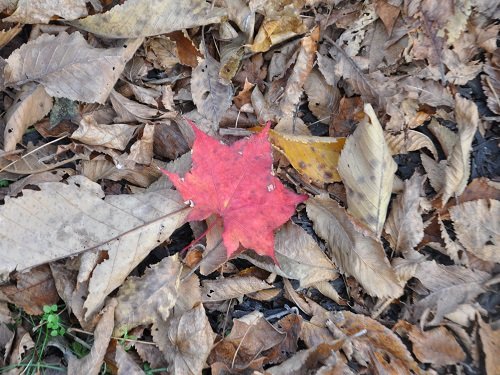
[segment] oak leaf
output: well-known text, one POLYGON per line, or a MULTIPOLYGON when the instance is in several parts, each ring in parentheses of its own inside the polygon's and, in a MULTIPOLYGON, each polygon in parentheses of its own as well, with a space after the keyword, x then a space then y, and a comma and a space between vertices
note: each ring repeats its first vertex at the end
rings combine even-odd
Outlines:
POLYGON ((252 249, 261 255, 268 255, 276 261, 274 251, 274 231, 288 220, 295 210, 295 206, 305 200, 306 196, 296 194, 286 189, 279 179, 272 175, 272 164, 271 145, 267 138, 270 125, 266 126, 262 132, 248 139, 238 141, 229 146, 223 144, 199 130, 193 122, 189 121, 196 135, 193 147, 193 168, 182 178, 176 174, 162 170, 172 181, 184 199, 191 201, 194 206, 187 220, 203 220, 214 214, 222 218, 224 224, 223 241, 229 257, 237 251, 240 243, 245 247, 252 249))

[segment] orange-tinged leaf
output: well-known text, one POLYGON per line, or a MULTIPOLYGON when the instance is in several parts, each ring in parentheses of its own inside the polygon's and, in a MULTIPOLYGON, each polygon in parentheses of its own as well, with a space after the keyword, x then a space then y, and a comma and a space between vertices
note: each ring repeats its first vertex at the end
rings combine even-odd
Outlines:
POLYGON ((245 247, 255 250, 258 254, 270 256, 274 259, 274 231, 288 220, 295 210, 295 206, 305 200, 306 196, 296 194, 286 189, 279 179, 272 175, 272 164, 271 145, 268 139, 269 123, 262 132, 247 139, 241 140, 229 146, 223 144, 199 130, 194 123, 190 122, 196 136, 193 146, 193 169, 182 178, 176 174, 165 171, 181 194, 183 198, 192 202, 194 206, 187 220, 204 220, 214 213, 223 219, 224 224, 223 241, 229 257, 238 250, 240 243, 245 247))
POLYGON ((270 135, 271 142, 279 151, 285 155, 295 169, 301 174, 318 183, 329 183, 342 181, 337 171, 337 166, 341 151, 345 142, 345 138, 321 137, 286 134, 271 130, 270 135))

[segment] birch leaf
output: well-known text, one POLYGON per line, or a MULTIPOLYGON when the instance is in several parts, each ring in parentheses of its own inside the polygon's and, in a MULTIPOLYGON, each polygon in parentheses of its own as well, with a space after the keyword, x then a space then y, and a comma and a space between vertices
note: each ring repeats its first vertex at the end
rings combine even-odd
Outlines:
POLYGON ((18 142, 20 142, 27 128, 47 115, 52 107, 52 98, 47 94, 42 85, 27 85, 19 94, 15 103, 7 111, 5 115, 6 125, 4 135, 4 151, 14 151, 18 142))
POLYGON ((404 291, 398 283, 395 273, 386 257, 381 243, 368 233, 364 233, 351 221, 349 216, 344 209, 331 199, 316 197, 308 200, 306 203, 308 215, 313 222, 314 229, 318 235, 326 241, 334 261, 341 272, 354 277, 361 284, 368 294, 379 297, 398 297, 404 291))
POLYGON ((387 219, 385 226, 385 230, 389 235, 389 241, 393 250, 399 253, 404 253, 413 250, 420 242, 423 238, 424 234, 424 226, 422 217, 420 211, 420 195, 423 178, 416 173, 411 179, 404 182, 405 188, 403 194, 399 195, 393 204, 391 212, 387 219))
POLYGON ((370 120, 359 124, 352 136, 348 138, 340 156, 338 167, 339 173, 346 187, 348 208, 349 213, 366 224, 376 235, 380 236, 385 220, 392 189, 394 177, 397 167, 391 156, 389 149, 385 141, 382 128, 370 104, 366 104, 364 109, 370 120))
POLYGON ((214 23, 220 23, 222 18, 226 14, 225 10, 215 7, 203 0, 186 0, 182 1, 170 0, 128 0, 122 5, 117 5, 106 13, 93 15, 80 20, 70 22, 75 26, 95 34, 110 38, 133 38, 157 35, 214 23))
POLYGON ((479 121, 478 109, 474 102, 461 97, 457 94, 455 98, 456 103, 455 112, 459 137, 452 150, 447 162, 445 170, 445 176, 442 194, 443 205, 454 195, 459 195, 465 190, 470 173, 470 155, 472 143, 475 134, 478 127, 479 121))
POLYGON ((192 73, 191 85, 193 100, 199 112, 210 121, 218 125, 223 115, 231 104, 232 96, 233 92, 230 84, 223 83, 219 77, 220 64, 207 53, 205 60, 199 63, 192 73))
POLYGON ((121 47, 102 49, 90 47, 81 34, 77 32, 70 34, 63 32, 56 36, 45 34, 23 45, 12 53, 6 61, 4 72, 6 86, 22 85, 27 82, 34 81, 41 83, 49 95, 53 97, 64 97, 76 101, 104 103, 124 69, 126 62, 130 59, 142 42, 140 39, 130 40, 121 47))

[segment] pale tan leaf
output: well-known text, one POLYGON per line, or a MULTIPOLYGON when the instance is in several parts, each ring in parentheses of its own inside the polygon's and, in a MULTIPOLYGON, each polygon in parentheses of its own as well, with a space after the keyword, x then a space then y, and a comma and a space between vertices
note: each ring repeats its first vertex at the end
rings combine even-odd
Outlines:
POLYGON ((130 354, 126 352, 122 345, 116 345, 115 350, 115 359, 117 367, 117 375, 144 375, 145 373, 134 360, 130 354))
POLYGON ((47 94, 42 85, 25 85, 22 91, 17 95, 15 103, 8 109, 5 118, 6 124, 4 134, 4 151, 14 151, 17 143, 20 142, 27 128, 43 118, 48 114, 52 107, 52 98, 47 94))
POLYGON ((398 253, 404 253, 413 250, 420 242, 424 236, 424 225, 421 213, 421 194, 423 178, 417 174, 414 174, 411 179, 404 181, 404 193, 399 195, 393 203, 391 211, 385 224, 385 231, 389 236, 389 241, 393 250, 398 253))
POLYGON ((191 86, 193 101, 198 109, 199 113, 216 125, 217 127, 222 117, 231 104, 232 96, 232 87, 230 83, 224 82, 219 77, 220 64, 212 57, 207 53, 205 60, 201 61, 192 73, 191 82, 191 86))
POLYGON ((134 122, 138 121, 143 122, 147 122, 152 119, 173 118, 177 116, 176 112, 165 112, 156 108, 152 108, 127 98, 114 90, 112 90, 110 94, 110 99, 113 106, 119 117, 114 120, 121 122, 134 122))
POLYGON ((483 349, 485 355, 485 359, 486 375, 493 375, 497 374, 500 367, 500 357, 498 354, 498 349, 500 346, 500 330, 496 330, 489 324, 485 323, 481 317, 478 318, 479 322, 480 328, 479 332, 483 349))
POLYGON ((408 152, 415 151, 419 150, 423 148, 427 148, 433 155, 434 159, 438 158, 437 150, 429 137, 424 134, 414 130, 407 130, 402 132, 396 133, 384 133, 385 139, 392 155, 403 154, 407 154, 408 152))
POLYGON ((320 122, 328 124, 330 121, 330 116, 337 111, 341 97, 340 92, 337 87, 330 86, 325 80, 322 74, 320 74, 317 70, 313 70, 304 83, 304 88, 308 98, 308 107, 320 122))
POLYGON ((382 128, 370 104, 365 104, 365 112, 369 117, 371 121, 365 121, 359 124, 352 136, 348 138, 340 156, 338 167, 339 173, 346 187, 348 208, 349 213, 366 224, 378 237, 382 231, 392 190, 393 181, 397 166, 392 158, 385 140, 382 128))
POLYGON ((447 164, 445 170, 445 174, 444 185, 442 191, 442 195, 443 205, 447 202, 449 198, 455 195, 459 195, 465 190, 470 173, 470 155, 472 143, 475 134, 478 127, 479 119, 478 110, 475 103, 461 97, 457 94, 455 98, 456 102, 455 113, 459 134, 459 138, 447 160, 447 164))
POLYGON ((220 23, 222 18, 226 13, 224 9, 215 7, 203 0, 186 0, 181 2, 174 0, 163 0, 159 2, 155 0, 128 0, 122 5, 117 5, 107 12, 90 16, 83 19, 71 22, 75 26, 95 34, 110 38, 130 38, 150 36, 163 34, 178 30, 186 29, 213 23, 220 23))
POLYGON ((361 229, 355 226, 344 209, 331 199, 319 198, 310 198, 306 203, 308 216, 313 222, 316 233, 326 241, 334 261, 341 272, 354 277, 361 284, 368 294, 379 297, 396 297, 402 294, 403 290, 399 284, 395 273, 386 257, 381 243, 368 233, 363 233, 361 229))
POLYGON ((436 325, 442 320, 443 316, 454 311, 459 305, 470 301, 484 291, 483 283, 490 278, 488 273, 459 266, 446 266, 437 264, 435 261, 427 261, 419 264, 414 275, 430 292, 427 296, 409 307, 415 319, 419 319, 424 311, 428 309, 432 311, 434 315, 433 319, 427 324, 431 325, 436 325))
POLYGON ((172 373, 176 374, 197 375, 201 373, 207 358, 211 350, 216 336, 213 332, 202 304, 198 303, 195 307, 189 310, 180 316, 172 318, 166 323, 163 322, 153 326, 153 338, 166 357, 169 364, 169 369, 172 373))
POLYGON ((444 153, 447 158, 449 157, 458 139, 458 135, 448 128, 442 125, 433 118, 428 126, 428 128, 438 140, 442 148, 444 153))
POLYGON ((467 254, 464 247, 457 241, 453 241, 450 236, 447 230, 446 226, 441 219, 437 219, 439 224, 441 233, 441 237, 444 243, 444 248, 438 243, 433 245, 432 243, 426 244, 429 246, 449 256, 453 260, 455 264, 462 265, 468 265, 468 259, 467 254))
POLYGON ((6 86, 20 85, 26 82, 33 81, 40 82, 51 97, 63 97, 77 101, 104 103, 124 69, 126 62, 130 59, 142 42, 140 39, 129 40, 122 46, 114 48, 101 49, 90 47, 81 34, 77 32, 70 34, 64 32, 56 36, 45 34, 23 45, 12 53, 6 61, 7 65, 4 70, 6 86))
POLYGON ((438 162, 433 159, 422 152, 420 155, 422 164, 429 179, 430 184, 435 191, 438 192, 443 188, 445 172, 446 165, 446 161, 442 161, 438 162))
POLYGON ((300 49, 292 72, 287 82, 284 92, 284 96, 280 104, 280 108, 284 117, 293 117, 296 111, 303 90, 302 89, 313 66, 314 61, 317 48, 317 44, 320 34, 319 27, 317 27, 312 30, 310 34, 302 39, 300 49))
POLYGON ((71 138, 86 144, 88 145, 101 146, 120 150, 124 150, 138 128, 137 126, 125 124, 98 124, 92 117, 84 117, 80 122, 79 127, 71 136, 71 138))
POLYGON ((249 40, 254 37, 255 16, 255 12, 251 10, 248 6, 246 1, 240 0, 225 0, 226 5, 229 19, 236 23, 240 30, 244 32, 249 40))
POLYGON ((427 331, 423 331, 419 328, 405 321, 398 321, 393 330, 400 334, 407 336, 412 343, 413 352, 418 360, 423 363, 430 363, 438 367, 460 363, 466 359, 466 354, 454 337, 445 327, 441 326, 427 331))
POLYGON ((0 48, 4 47, 6 45, 22 30, 22 26, 21 24, 17 24, 9 29, 0 31, 0 48))
POLYGON ((176 303, 178 291, 180 283, 181 265, 176 254, 173 256, 164 258, 162 261, 148 268, 140 278, 136 277, 129 277, 120 288, 116 298, 118 303, 115 315, 116 323, 115 331, 119 337, 125 332, 137 326, 152 324, 158 320, 162 320, 166 321, 171 314, 171 310, 176 303))
MULTIPOLYGON (((131 90, 137 100, 144 104, 149 105, 154 107, 158 107, 158 103, 157 103, 156 99, 160 97, 162 93, 160 89, 154 88, 149 88, 136 85, 127 82, 127 85, 131 90)), ((171 108, 166 108, 169 110, 174 110, 171 108)))
POLYGON ((26 24, 49 23, 52 17, 57 16, 66 20, 73 20, 87 15, 86 0, 53 0, 49 1, 43 0, 18 0, 16 11, 8 17, 2 20, 6 22, 17 22, 26 24))
POLYGON ((136 163, 141 164, 150 165, 153 157, 153 143, 154 139, 155 125, 151 124, 146 124, 144 127, 141 139, 137 140, 130 148, 130 153, 127 159, 132 160, 136 163))
POLYGON ((202 303, 210 302, 225 301, 234 298, 238 298, 250 293, 272 288, 273 286, 253 276, 239 276, 241 277, 236 277, 213 280, 204 280, 202 284, 202 303))
POLYGON ((311 285, 320 281, 336 279, 338 275, 332 262, 324 254, 314 239, 299 226, 289 221, 275 234, 275 254, 279 264, 279 267, 273 263, 267 262, 261 257, 254 253, 245 253, 238 256, 242 258, 246 259, 263 269, 273 272, 283 277, 299 280, 301 287, 306 287, 311 285))
POLYGON ((114 324, 114 314, 117 303, 115 299, 112 299, 105 308, 95 329, 94 334, 94 343, 90 352, 90 353, 81 359, 72 358, 69 362, 68 367, 68 372, 77 375, 98 375, 100 371, 112 333, 114 324))
POLYGON ((491 200, 482 199, 463 203, 450 208, 450 214, 457 237, 467 250, 476 256, 486 261, 496 262, 500 263, 500 202, 497 200, 491 200))

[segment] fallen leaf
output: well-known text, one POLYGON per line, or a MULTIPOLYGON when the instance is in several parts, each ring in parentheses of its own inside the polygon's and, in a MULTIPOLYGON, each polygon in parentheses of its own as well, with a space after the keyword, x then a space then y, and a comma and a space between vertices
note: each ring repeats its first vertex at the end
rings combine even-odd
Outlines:
POLYGON ((178 291, 180 283, 181 265, 177 255, 171 257, 167 257, 158 263, 148 268, 142 277, 129 277, 120 288, 116 298, 118 303, 115 315, 115 332, 120 336, 131 329, 140 325, 146 325, 151 324, 159 320, 167 320, 171 314, 171 310, 176 303, 178 291))
POLYGON ((299 280, 301 287, 307 287, 322 280, 333 280, 337 278, 337 273, 333 264, 325 255, 314 239, 299 226, 289 221, 278 231, 275 237, 275 252, 279 265, 272 264, 251 253, 245 253, 238 256, 241 258, 246 259, 261 268, 277 274, 285 278, 299 280))
POLYGON ((457 94, 455 98, 456 102, 455 112, 456 116, 457 126, 459 130, 459 138, 455 144, 450 155, 449 155, 444 173, 445 173, 444 184, 442 190, 442 197, 443 205, 454 195, 459 195, 465 190, 470 173, 470 155, 472 143, 475 134, 478 127, 479 119, 478 110, 475 103, 461 97, 457 94))
POLYGON ((317 234, 327 242, 332 258, 341 272, 354 277, 361 284, 368 294, 379 297, 398 297, 403 291, 397 280, 396 275, 384 253, 381 243, 352 222, 346 211, 331 199, 317 197, 308 200, 306 204, 308 217, 313 221, 313 227, 317 234))
POLYGON ((17 96, 15 103, 6 111, 5 118, 6 123, 4 133, 4 151, 11 151, 15 150, 17 144, 22 138, 29 126, 42 119, 48 114, 52 107, 52 98, 47 94, 42 85, 28 85, 24 86, 17 96))
POLYGON ((94 332, 94 343, 89 354, 80 359, 72 358, 68 364, 68 372, 72 374, 80 375, 98 375, 100 372, 102 363, 104 359, 112 334, 114 323, 114 314, 117 303, 115 299, 112 299, 103 311, 98 324, 97 325, 94 332))
POLYGON ((150 36, 163 34, 178 30, 187 29, 219 22, 226 13, 224 9, 214 7, 203 0, 188 0, 180 3, 174 0, 168 0, 158 3, 154 0, 128 0, 122 5, 117 5, 107 12, 90 16, 71 22, 72 25, 98 35, 109 38, 132 38, 150 36))
POLYGON ((423 178, 415 173, 410 180, 403 181, 405 188, 403 194, 400 194, 393 203, 392 208, 385 224, 385 230, 389 237, 389 241, 393 250, 398 253, 404 253, 413 250, 420 242, 424 236, 424 225, 421 213, 421 197, 423 178))
POLYGON ((431 292, 425 297, 409 307, 415 319, 420 319, 425 310, 429 310, 433 312, 434 316, 430 322, 423 322, 424 324, 435 325, 439 323, 445 315, 452 312, 461 304, 469 302, 484 291, 483 283, 490 278, 488 273, 459 266, 446 266, 438 264, 434 261, 427 261, 418 264, 414 276, 431 292))
POLYGON ((145 373, 141 368, 134 360, 131 355, 126 352, 124 348, 120 345, 116 345, 115 350, 115 359, 117 368, 117 375, 144 375, 145 373))
POLYGON ((80 121, 79 128, 70 137, 85 144, 112 148, 123 151, 126 147, 138 128, 137 126, 125 124, 98 124, 92 117, 85 117, 80 121))
POLYGON ((110 100, 118 116, 114 121, 121 122, 147 122, 152 119, 156 119, 173 118, 177 116, 176 112, 165 112, 158 109, 147 106, 129 99, 114 90, 112 90, 110 94, 110 100))
POLYGON ((458 140, 458 135, 448 128, 438 122, 434 119, 432 119, 428 127, 432 133, 438 140, 447 159, 450 156, 454 146, 458 140))
MULTIPOLYGON (((10 353, 11 349, 15 336, 15 331, 8 329, 14 322, 11 311, 9 309, 7 303, 1 301, 0 306, 0 347, 4 350, 6 354, 10 353)), ((7 365, 6 360, 7 355, 0 357, 0 366, 3 367, 7 365)))
POLYGON ((8 17, 3 19, 4 22, 17 22, 27 24, 49 23, 52 17, 57 16, 66 20, 73 20, 87 15, 86 0, 54 0, 50 1, 38 0, 18 0, 16 11, 8 17))
POLYGON ((128 157, 129 160, 133 160, 135 163, 147 165, 151 164, 154 155, 153 150, 154 135, 156 126, 152 124, 146 124, 143 129, 142 137, 133 144, 130 149, 130 153, 128 157))
POLYGON ((282 42, 300 34, 307 32, 307 29, 299 16, 295 14, 282 14, 278 16, 266 18, 259 29, 250 48, 254 53, 259 52, 267 52, 272 46, 282 42))
POLYGON ((481 317, 478 317, 479 325, 480 326, 479 333, 485 356, 485 360, 484 361, 487 375, 493 375, 497 373, 500 366, 500 360, 497 349, 500 345, 500 330, 496 329, 496 330, 489 324, 485 323, 481 317))
POLYGON ((205 309, 200 302, 194 307, 187 311, 180 316, 172 318, 167 324, 160 324, 155 328, 153 325, 153 337, 165 356, 169 364, 169 370, 173 373, 177 374, 196 375, 201 373, 214 342, 215 337, 205 313, 205 309))
POLYGON ((205 280, 202 285, 202 303, 224 301, 234 298, 239 298, 247 294, 256 292, 258 291, 272 288, 273 286, 253 276, 236 276, 238 277, 227 278, 216 280, 205 280))
POLYGON ((497 200, 491 200, 482 199, 463 203, 450 208, 450 216, 453 221, 455 232, 462 245, 470 252, 476 256, 486 261, 496 262, 500 263, 500 223, 498 219, 500 216, 500 202, 497 200))
POLYGON ((431 152, 434 159, 438 159, 438 154, 436 148, 429 137, 424 134, 411 129, 406 131, 397 133, 385 133, 384 136, 388 146, 390 150, 391 155, 406 154, 410 152, 419 150, 423 148, 427 148, 431 152))
POLYGON ((323 123, 330 123, 332 115, 337 112, 341 95, 337 87, 332 86, 327 83, 321 73, 317 70, 312 70, 304 84, 304 89, 309 100, 308 107, 318 120, 323 123))
POLYGON ((193 69, 191 80, 191 85, 193 100, 200 114, 212 122, 218 127, 220 121, 224 113, 231 104, 233 92, 231 84, 222 81, 219 77, 220 64, 212 57, 207 53, 205 60, 201 61, 195 69, 193 69))
POLYGON ((365 121, 359 124, 352 136, 348 138, 340 156, 338 168, 339 173, 346 187, 347 195, 348 212, 366 224, 378 237, 382 231, 392 190, 393 181, 397 166, 392 158, 385 140, 382 128, 371 106, 365 104, 364 110, 369 117, 369 121, 365 121))
POLYGON ((126 41, 125 45, 114 48, 102 49, 90 47, 80 33, 67 34, 63 32, 56 36, 45 34, 23 45, 12 53, 6 61, 7 64, 4 71, 6 86, 20 85, 32 81, 38 82, 43 85, 47 93, 53 97, 64 97, 69 99, 92 103, 97 102, 103 104, 107 99, 114 86, 124 69, 125 65, 142 43, 140 39, 126 41))
POLYGON ((23 27, 21 24, 16 24, 16 25, 6 30, 1 30, 0 33, 0 48, 4 47, 6 45, 13 39, 14 39, 16 35, 20 33, 23 27))
POLYGON ((204 220, 215 212, 224 222, 223 240, 229 257, 237 251, 240 243, 245 247, 253 249, 260 255, 267 255, 274 259, 274 230, 286 222, 294 211, 297 204, 305 200, 305 196, 298 195, 286 189, 280 181, 270 173, 272 164, 271 146, 267 138, 269 129, 269 125, 260 133, 248 139, 239 141, 231 145, 227 146, 208 136, 191 123, 196 136, 193 146, 193 169, 181 179, 178 175, 165 171, 185 200, 192 200, 194 207, 187 219, 192 220, 204 220), (251 173, 251 178, 246 177, 251 173))
POLYGON ((486 74, 482 76, 482 87, 484 92, 487 97, 487 104, 489 109, 494 113, 498 115, 500 114, 500 99, 498 96, 498 92, 500 92, 500 72, 499 74, 500 56, 498 51, 492 55, 491 58, 487 59, 487 63, 484 67, 484 71, 486 74))
POLYGON ((341 180, 337 170, 337 165, 339 160, 340 154, 345 142, 345 138, 319 137, 287 134, 272 130, 270 132, 270 139, 274 147, 278 149, 289 161, 298 172, 313 181, 319 184, 337 182, 341 180))
POLYGON ((401 335, 407 336, 412 343, 412 350, 417 359, 423 363, 430 363, 440 367, 460 363, 466 359, 466 355, 455 338, 446 328, 442 326, 426 331, 422 331, 417 327, 405 321, 398 321, 393 328, 394 331, 401 335))

